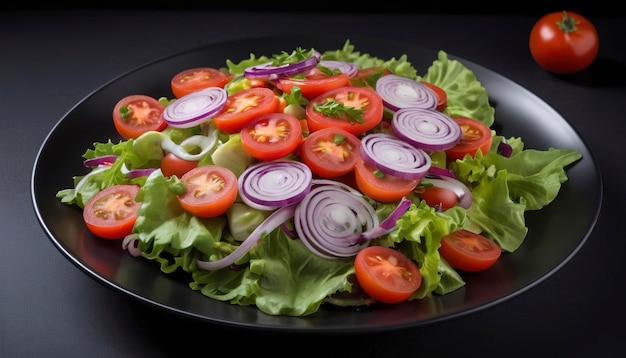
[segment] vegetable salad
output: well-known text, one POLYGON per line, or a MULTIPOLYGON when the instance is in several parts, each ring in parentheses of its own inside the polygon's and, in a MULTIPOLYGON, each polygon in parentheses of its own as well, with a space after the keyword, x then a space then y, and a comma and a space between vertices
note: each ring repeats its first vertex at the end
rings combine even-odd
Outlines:
MULTIPOLYGON (((469 68, 441 51, 423 75, 419 75, 405 54, 397 58, 383 59, 357 51, 348 39, 342 49, 322 52, 298 50, 269 57, 252 55, 238 62, 228 59, 217 75, 223 79, 204 96, 234 98, 253 88, 270 88, 272 112, 288 113, 299 120, 299 144, 268 158, 246 146, 242 128, 262 114, 235 124, 221 107, 209 109, 208 115, 182 118, 171 115, 169 124, 160 123, 138 133, 120 132, 121 138, 95 144, 84 153, 86 173, 74 176, 72 188, 59 189, 57 196, 63 203, 98 213, 105 209, 93 202, 107 188, 132 185, 140 189, 132 197, 138 205, 130 232, 108 238, 120 239, 120 249, 144 259, 156 262, 165 275, 181 270, 189 274, 189 288, 210 298, 238 305, 253 305, 269 315, 307 316, 316 313, 322 305, 361 306, 384 300, 363 292, 355 274, 355 256, 366 247, 379 246, 393 249, 419 268, 419 286, 407 294, 409 300, 418 300, 433 295, 444 295, 464 287, 463 271, 455 267, 439 252, 443 238, 462 229, 479 234, 496 244, 506 256, 521 246, 527 234, 524 212, 539 209, 553 202, 567 177, 565 169, 583 157, 577 150, 552 148, 545 150, 526 148, 521 137, 504 138, 492 129, 490 149, 446 160, 446 149, 426 150, 426 170, 420 174, 406 170, 409 190, 398 198, 377 200, 361 191, 354 181, 352 166, 346 174, 330 175, 331 170, 310 172, 302 150, 309 137, 321 129, 307 128, 308 107, 326 93, 306 92, 302 73, 316 67, 348 86, 375 90, 377 79, 389 75, 433 85, 446 95, 445 104, 435 103, 437 112, 451 118, 471 118, 489 129, 495 121, 495 108, 490 105, 487 91, 469 68), (310 209, 304 206, 315 187, 336 186, 373 216, 354 229, 353 242, 344 246, 355 249, 342 256, 329 254, 307 236, 305 241, 302 219, 310 209), (241 184, 251 168, 265 163, 304 162, 305 184, 293 192, 289 202, 253 201, 241 184), (224 188, 226 181, 215 180, 211 182, 191 174, 197 167, 206 171, 227 168, 239 190, 229 204, 206 215, 193 209, 193 199, 183 200, 188 196, 201 196, 195 184, 224 188), (470 199, 446 207, 430 204, 414 189, 428 181, 432 187, 435 178, 459 181, 470 199), (194 163, 178 175, 168 164, 172 159, 194 163), (355 77, 354 71, 366 71, 376 69, 370 76, 355 77), (272 73, 276 68, 290 68, 293 73, 272 73), (345 68, 333 68, 334 64, 351 65, 345 68)), ((357 144, 369 134, 397 139, 390 127, 394 113, 402 110, 384 101, 383 112, 374 116, 375 125, 350 133, 350 125, 341 139, 356 137, 357 144)), ((330 100, 317 104, 318 113, 339 108, 347 122, 357 125, 368 123, 368 112, 330 100)), ((176 94, 163 93, 159 100, 163 113, 204 90, 200 88, 188 89, 172 86, 176 94)), ((382 165, 373 171, 379 176, 391 176, 380 171, 389 167, 382 165)), ((328 216, 346 216, 354 210, 349 209, 328 216)), ((311 227, 323 225, 322 220, 312 222, 311 227)), ((402 169, 395 169, 394 174, 405 173, 402 169)))

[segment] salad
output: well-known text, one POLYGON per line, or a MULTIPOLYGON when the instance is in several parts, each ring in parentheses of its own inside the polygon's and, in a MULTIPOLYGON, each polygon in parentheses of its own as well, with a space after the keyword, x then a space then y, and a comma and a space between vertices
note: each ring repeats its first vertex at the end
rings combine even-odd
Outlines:
POLYGON ((172 92, 155 98, 142 94, 127 96, 112 106, 113 124, 122 138, 96 143, 83 154, 86 174, 73 176, 73 186, 56 192, 61 202, 82 208, 86 226, 99 239, 120 240, 120 250, 155 263, 165 275, 183 271, 189 275, 189 287, 207 297, 239 305, 253 305, 269 315, 307 316, 316 313, 323 304, 351 307, 417 300, 433 295, 444 295, 464 287, 463 273, 489 269, 502 255, 510 254, 522 245, 527 232, 524 215, 527 210, 539 210, 553 201, 567 178, 565 169, 583 157, 577 149, 525 149, 522 137, 505 138, 492 129, 496 110, 490 103, 487 91, 469 68, 442 51, 422 76, 405 55, 385 60, 359 51, 347 40, 341 49, 321 52, 301 48, 268 56, 253 55, 237 62, 227 59, 224 68, 186 68, 171 79, 172 92))

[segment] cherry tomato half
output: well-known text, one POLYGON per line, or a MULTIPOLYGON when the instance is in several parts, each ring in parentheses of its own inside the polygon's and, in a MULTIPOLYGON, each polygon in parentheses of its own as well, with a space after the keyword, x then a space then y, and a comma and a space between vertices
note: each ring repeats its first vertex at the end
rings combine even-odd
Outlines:
POLYGON ((226 103, 219 113, 214 116, 213 120, 217 128, 229 134, 238 132, 249 122, 254 118, 263 114, 279 112, 280 101, 271 89, 262 87, 244 89, 229 96, 226 103))
POLYGON ((168 177, 175 175, 180 179, 185 173, 194 168, 197 167, 198 163, 197 161, 191 161, 180 158, 172 153, 167 153, 162 160, 160 166, 163 176, 168 177))
POLYGON ((599 38, 596 28, 588 19, 577 13, 569 11, 555 12, 545 15, 536 22, 531 31, 529 41, 530 52, 535 61, 542 67, 551 72, 559 74, 569 74, 578 72, 588 67, 595 59, 599 50, 599 38))
POLYGON ((431 186, 417 185, 415 192, 418 197, 426 202, 430 206, 438 209, 444 211, 452 207, 456 206, 459 200, 457 194, 453 191, 449 189, 435 186, 431 186))
POLYGON ((452 117, 459 125, 462 132, 462 136, 460 142, 453 147, 445 151, 448 163, 449 162, 462 158, 467 154, 474 156, 479 148, 484 155, 488 152, 492 143, 492 134, 490 128, 481 122, 470 118, 462 117, 452 117))
POLYGON ((145 95, 129 95, 118 101, 114 107, 112 113, 114 125, 118 133, 125 139, 136 138, 148 131, 161 131, 167 127, 167 123, 163 117, 164 106, 155 98, 145 95))
POLYGON ((331 90, 311 100, 307 106, 305 111, 309 130, 312 132, 318 130, 329 127, 335 127, 343 129, 358 136, 375 127, 382 121, 383 113, 383 104, 381 98, 374 89, 368 87, 348 86, 331 90), (315 109, 316 105, 330 104, 334 103, 341 104, 347 109, 362 111, 360 118, 354 118, 350 114, 340 110, 336 111, 331 109, 328 113, 315 109))
POLYGON ((355 135, 340 128, 330 127, 313 132, 302 142, 299 153, 302 161, 310 168, 312 172, 323 178, 335 178, 352 172, 356 161, 361 143, 355 135))
POLYGON ((218 70, 218 69, 206 67, 201 67, 199 68, 191 68, 180 72, 171 78, 171 88, 173 93, 176 98, 179 98, 185 95, 198 90, 210 87, 218 87, 222 88, 234 77, 218 70))
POLYGON ((307 74, 304 79, 296 78, 283 78, 278 80, 277 87, 284 92, 290 94, 293 88, 298 86, 303 97, 310 100, 326 92, 336 88, 347 86, 350 84, 349 76, 343 73, 330 76, 316 69, 314 69, 307 74))
POLYGON ((85 206, 83 212, 83 218, 88 229, 97 236, 107 239, 121 239, 130 234, 138 217, 138 210, 142 203, 134 201, 139 190, 141 188, 137 185, 118 184, 106 188, 92 196, 85 206))
POLYGON ((375 168, 366 164, 360 156, 356 161, 354 175, 357 186, 362 193, 377 201, 384 202, 390 202, 398 200, 412 191, 420 181, 418 180, 409 180, 403 179, 390 175, 379 175, 375 168))
POLYGON ((474 233, 464 229, 460 229, 442 237, 439 251, 443 258, 454 268, 462 271, 475 272, 484 270, 492 266, 498 260, 501 255, 501 248, 494 242, 479 234, 474 233))
POLYGON ((394 249, 381 246, 368 246, 360 251, 355 258, 354 264, 356 277, 360 287, 371 297, 378 301, 386 303, 398 303, 406 300, 420 287, 422 280, 421 274, 417 265, 405 255, 394 249))
POLYGON ((178 200, 183 209, 195 216, 206 218, 215 217, 224 213, 234 202, 238 196, 237 178, 233 172, 224 167, 213 165, 203 165, 195 168, 184 174, 180 179, 186 188, 186 192, 178 196, 178 200))
POLYGON ((281 158, 295 151, 302 141, 302 129, 299 120, 291 114, 283 113, 269 113, 255 118, 241 129, 241 137, 243 148, 253 157, 260 160, 268 161, 281 158))

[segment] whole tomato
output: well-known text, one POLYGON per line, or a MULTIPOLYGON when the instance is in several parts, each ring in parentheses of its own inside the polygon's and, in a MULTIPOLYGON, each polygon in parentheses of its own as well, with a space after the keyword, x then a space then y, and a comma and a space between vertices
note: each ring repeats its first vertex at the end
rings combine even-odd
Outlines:
POLYGON ((549 13, 538 20, 533 27, 530 34, 529 44, 531 55, 540 66, 551 72, 559 74, 569 74, 578 72, 588 67, 596 58, 599 48, 599 38, 596 28, 588 19, 577 13, 569 11, 549 13))

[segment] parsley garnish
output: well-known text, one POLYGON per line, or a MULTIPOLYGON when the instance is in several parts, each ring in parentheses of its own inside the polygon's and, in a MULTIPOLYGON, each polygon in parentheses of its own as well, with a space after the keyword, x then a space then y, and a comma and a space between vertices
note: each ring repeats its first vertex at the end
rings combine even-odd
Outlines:
POLYGON ((314 49, 305 50, 299 47, 290 53, 283 51, 279 55, 274 55, 271 62, 272 66, 280 66, 284 65, 297 63, 307 59, 311 57, 314 53, 314 49))
POLYGON ((313 109, 329 117, 343 119, 348 119, 352 123, 357 122, 362 123, 364 122, 362 116, 364 109, 358 109, 351 106, 347 106, 342 103, 333 100, 329 100, 321 104, 313 104, 313 109))

